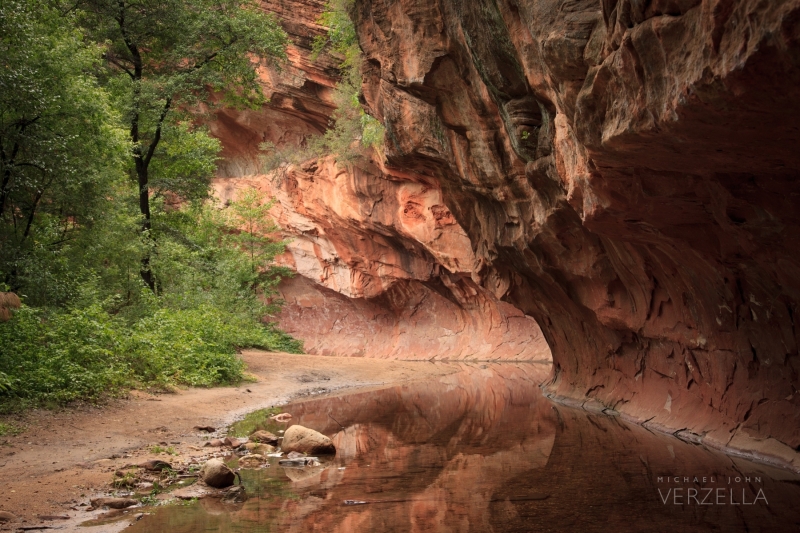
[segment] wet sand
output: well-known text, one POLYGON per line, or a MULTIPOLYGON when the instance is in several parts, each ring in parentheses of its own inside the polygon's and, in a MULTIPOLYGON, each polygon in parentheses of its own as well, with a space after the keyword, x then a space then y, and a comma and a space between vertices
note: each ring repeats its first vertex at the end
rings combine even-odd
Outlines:
POLYGON ((108 489, 114 470, 129 464, 156 458, 179 461, 209 451, 200 448, 208 437, 193 428, 198 425, 222 428, 249 412, 282 404, 294 399, 341 393, 433 378, 457 372, 461 366, 456 364, 313 356, 247 351, 241 355, 256 382, 243 382, 240 386, 205 389, 181 389, 168 394, 154 394, 133 390, 126 399, 116 400, 100 406, 80 406, 56 411, 34 410, 20 417, 4 417, 1 421, 24 427, 20 435, 0 437, 0 510, 16 515, 20 520, 0 524, 0 529, 12 530, 42 524, 68 528, 78 519, 89 518, 83 506, 91 496, 108 489), (149 449, 155 445, 172 446, 178 455, 153 455, 149 449), (39 517, 70 516, 70 520, 59 519, 44 521, 39 517))

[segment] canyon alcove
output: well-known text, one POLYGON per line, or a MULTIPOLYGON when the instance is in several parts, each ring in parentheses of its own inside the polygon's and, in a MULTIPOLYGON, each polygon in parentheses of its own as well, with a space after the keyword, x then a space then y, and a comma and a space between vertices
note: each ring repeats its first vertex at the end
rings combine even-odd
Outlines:
MULTIPOLYGON (((201 0, 173 0, 198 33, 194 42, 154 37, 144 23, 140 48, 131 44, 124 16, 100 17, 105 0, 90 0, 65 17, 88 44, 80 73, 105 68, 88 83, 99 91, 86 101, 111 103, 108 151, 129 165, 89 170, 124 176, 84 201, 75 184, 51 198, 35 187, 22 192, 20 165, 3 157, 0 253, 19 240, 13 261, 0 256, 0 341, 40 350, 0 360, 0 400, 19 399, 34 434, 0 417, 0 435, 19 448, 5 475, 23 480, 43 459, 33 449, 57 415, 30 411, 49 402, 106 401, 103 422, 71 410, 68 424, 97 434, 98 443, 61 442, 71 465, 47 474, 51 488, 101 469, 114 480, 98 488, 75 484, 71 510, 79 513, 78 493, 93 513, 63 517, 97 532, 110 527, 141 533, 248 530, 417 532, 640 531, 790 531, 800 524, 800 103, 800 0, 255 0, 224 4, 229 22, 201 0), (79 378, 54 366, 25 382, 14 371, 35 368, 33 359, 82 369, 79 378), (233 57, 240 38, 216 39, 240 26, 261 31, 233 57), (104 378, 69 396, 90 372, 79 361, 104 378), (101 208, 132 200, 130 209, 104 215, 101 208), (136 106, 152 93, 160 95, 144 112, 136 106), (180 73, 168 85, 166 57, 180 73), (87 236, 73 252, 70 232, 87 236), (57 211, 63 198, 82 209, 57 211), (104 514, 109 501, 125 509, 104 514)), ((23 487, 6 495, 15 513, 28 504, 23 487)), ((161 20, 165 4, 142 0, 161 20)), ((14 126, 20 137, 38 118, 14 126)))
POLYGON ((798 259, 798 80, 798 3, 696 1, 639 5, 635 2, 401 1, 354 3, 350 8, 363 56, 363 105, 387 128, 381 150, 368 160, 337 163, 334 156, 287 168, 279 177, 258 175, 258 145, 265 140, 290 146, 323 129, 335 105, 330 94, 338 79, 337 60, 325 54, 312 61, 311 42, 323 30, 314 24, 324 6, 317 2, 269 2, 293 38, 291 64, 282 72, 263 70, 272 103, 259 112, 221 112, 212 132, 223 141, 225 159, 215 186, 222 199, 235 197, 235 188, 255 185, 277 197, 276 219, 291 240, 285 260, 299 275, 280 288, 287 302, 280 323, 313 353, 417 359, 546 360, 552 350, 553 371, 543 390, 558 401, 622 414, 625 418, 720 448, 757 456, 798 470, 800 422, 796 308, 800 286, 798 259))
POLYGON ((638 3, 630 1, 537 2, 521 0, 347 2, 363 55, 361 104, 386 127, 381 147, 364 160, 342 161, 333 156, 284 168, 280 175, 254 176, 255 148, 260 141, 301 145, 331 115, 337 63, 312 58, 318 2, 280 2, 279 12, 296 44, 288 73, 265 72, 274 102, 259 112, 220 116, 214 131, 224 142, 226 159, 215 186, 222 198, 235 198, 237 188, 257 186, 278 199, 275 218, 291 240, 283 261, 299 274, 279 289, 287 303, 279 322, 313 353, 381 358, 482 361, 552 361, 552 370, 539 386, 555 402, 624 419, 693 443, 800 471, 800 368, 797 307, 800 296, 800 180, 800 98, 800 2, 704 1, 638 3))

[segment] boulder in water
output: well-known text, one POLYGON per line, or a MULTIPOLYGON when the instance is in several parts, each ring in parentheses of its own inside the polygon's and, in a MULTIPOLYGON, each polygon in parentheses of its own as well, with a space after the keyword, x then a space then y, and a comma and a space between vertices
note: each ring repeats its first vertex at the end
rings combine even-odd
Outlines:
POLYGON ((294 425, 286 430, 282 444, 282 451, 289 452, 295 451, 300 453, 326 455, 324 454, 335 454, 336 450, 330 438, 314 430, 298 425, 294 425))
POLYGON ((220 459, 214 458, 206 462, 201 469, 199 473, 200 479, 208 485, 217 488, 224 488, 233 485, 235 478, 234 472, 220 459))

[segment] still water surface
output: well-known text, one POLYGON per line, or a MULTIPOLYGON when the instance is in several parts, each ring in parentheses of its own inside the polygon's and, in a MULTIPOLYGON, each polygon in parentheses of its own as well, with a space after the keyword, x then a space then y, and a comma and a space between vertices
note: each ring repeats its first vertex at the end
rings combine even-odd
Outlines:
POLYGON ((295 422, 335 437, 337 457, 317 468, 293 469, 278 467, 276 458, 269 469, 241 471, 250 499, 242 504, 225 504, 207 498, 188 506, 163 506, 125 530, 134 533, 256 532, 339 533, 362 532, 593 532, 800 531, 800 476, 722 454, 609 417, 557 405, 543 397, 537 385, 550 369, 534 364, 467 365, 462 372, 431 381, 411 383, 386 389, 295 403, 285 407, 295 422), (365 501, 360 505, 345 505, 346 500, 365 501))

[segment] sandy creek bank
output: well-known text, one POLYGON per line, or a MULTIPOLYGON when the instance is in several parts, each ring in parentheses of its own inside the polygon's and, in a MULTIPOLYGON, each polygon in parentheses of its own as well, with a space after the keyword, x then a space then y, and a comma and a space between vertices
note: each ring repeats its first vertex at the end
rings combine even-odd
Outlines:
POLYGON ((341 392, 431 378, 456 372, 462 365, 455 364, 330 357, 247 351, 241 355, 249 371, 258 380, 235 387, 179 390, 171 394, 151 394, 134 390, 127 398, 99 406, 85 406, 57 411, 32 411, 19 418, 7 418, 2 421, 24 427, 20 435, 0 437, 0 511, 14 513, 20 520, 9 523, 0 523, 0 529, 13 530, 43 524, 69 531, 78 522, 92 517, 80 505, 99 492, 107 489, 115 470, 126 465, 157 458, 169 461, 176 461, 206 454, 209 450, 200 448, 208 437, 193 427, 210 425, 219 429, 253 410, 275 406, 296 398, 341 392), (151 447, 162 443, 174 448, 178 455, 172 456, 151 454, 151 447), (71 518, 42 521, 43 516, 60 516, 71 518))

